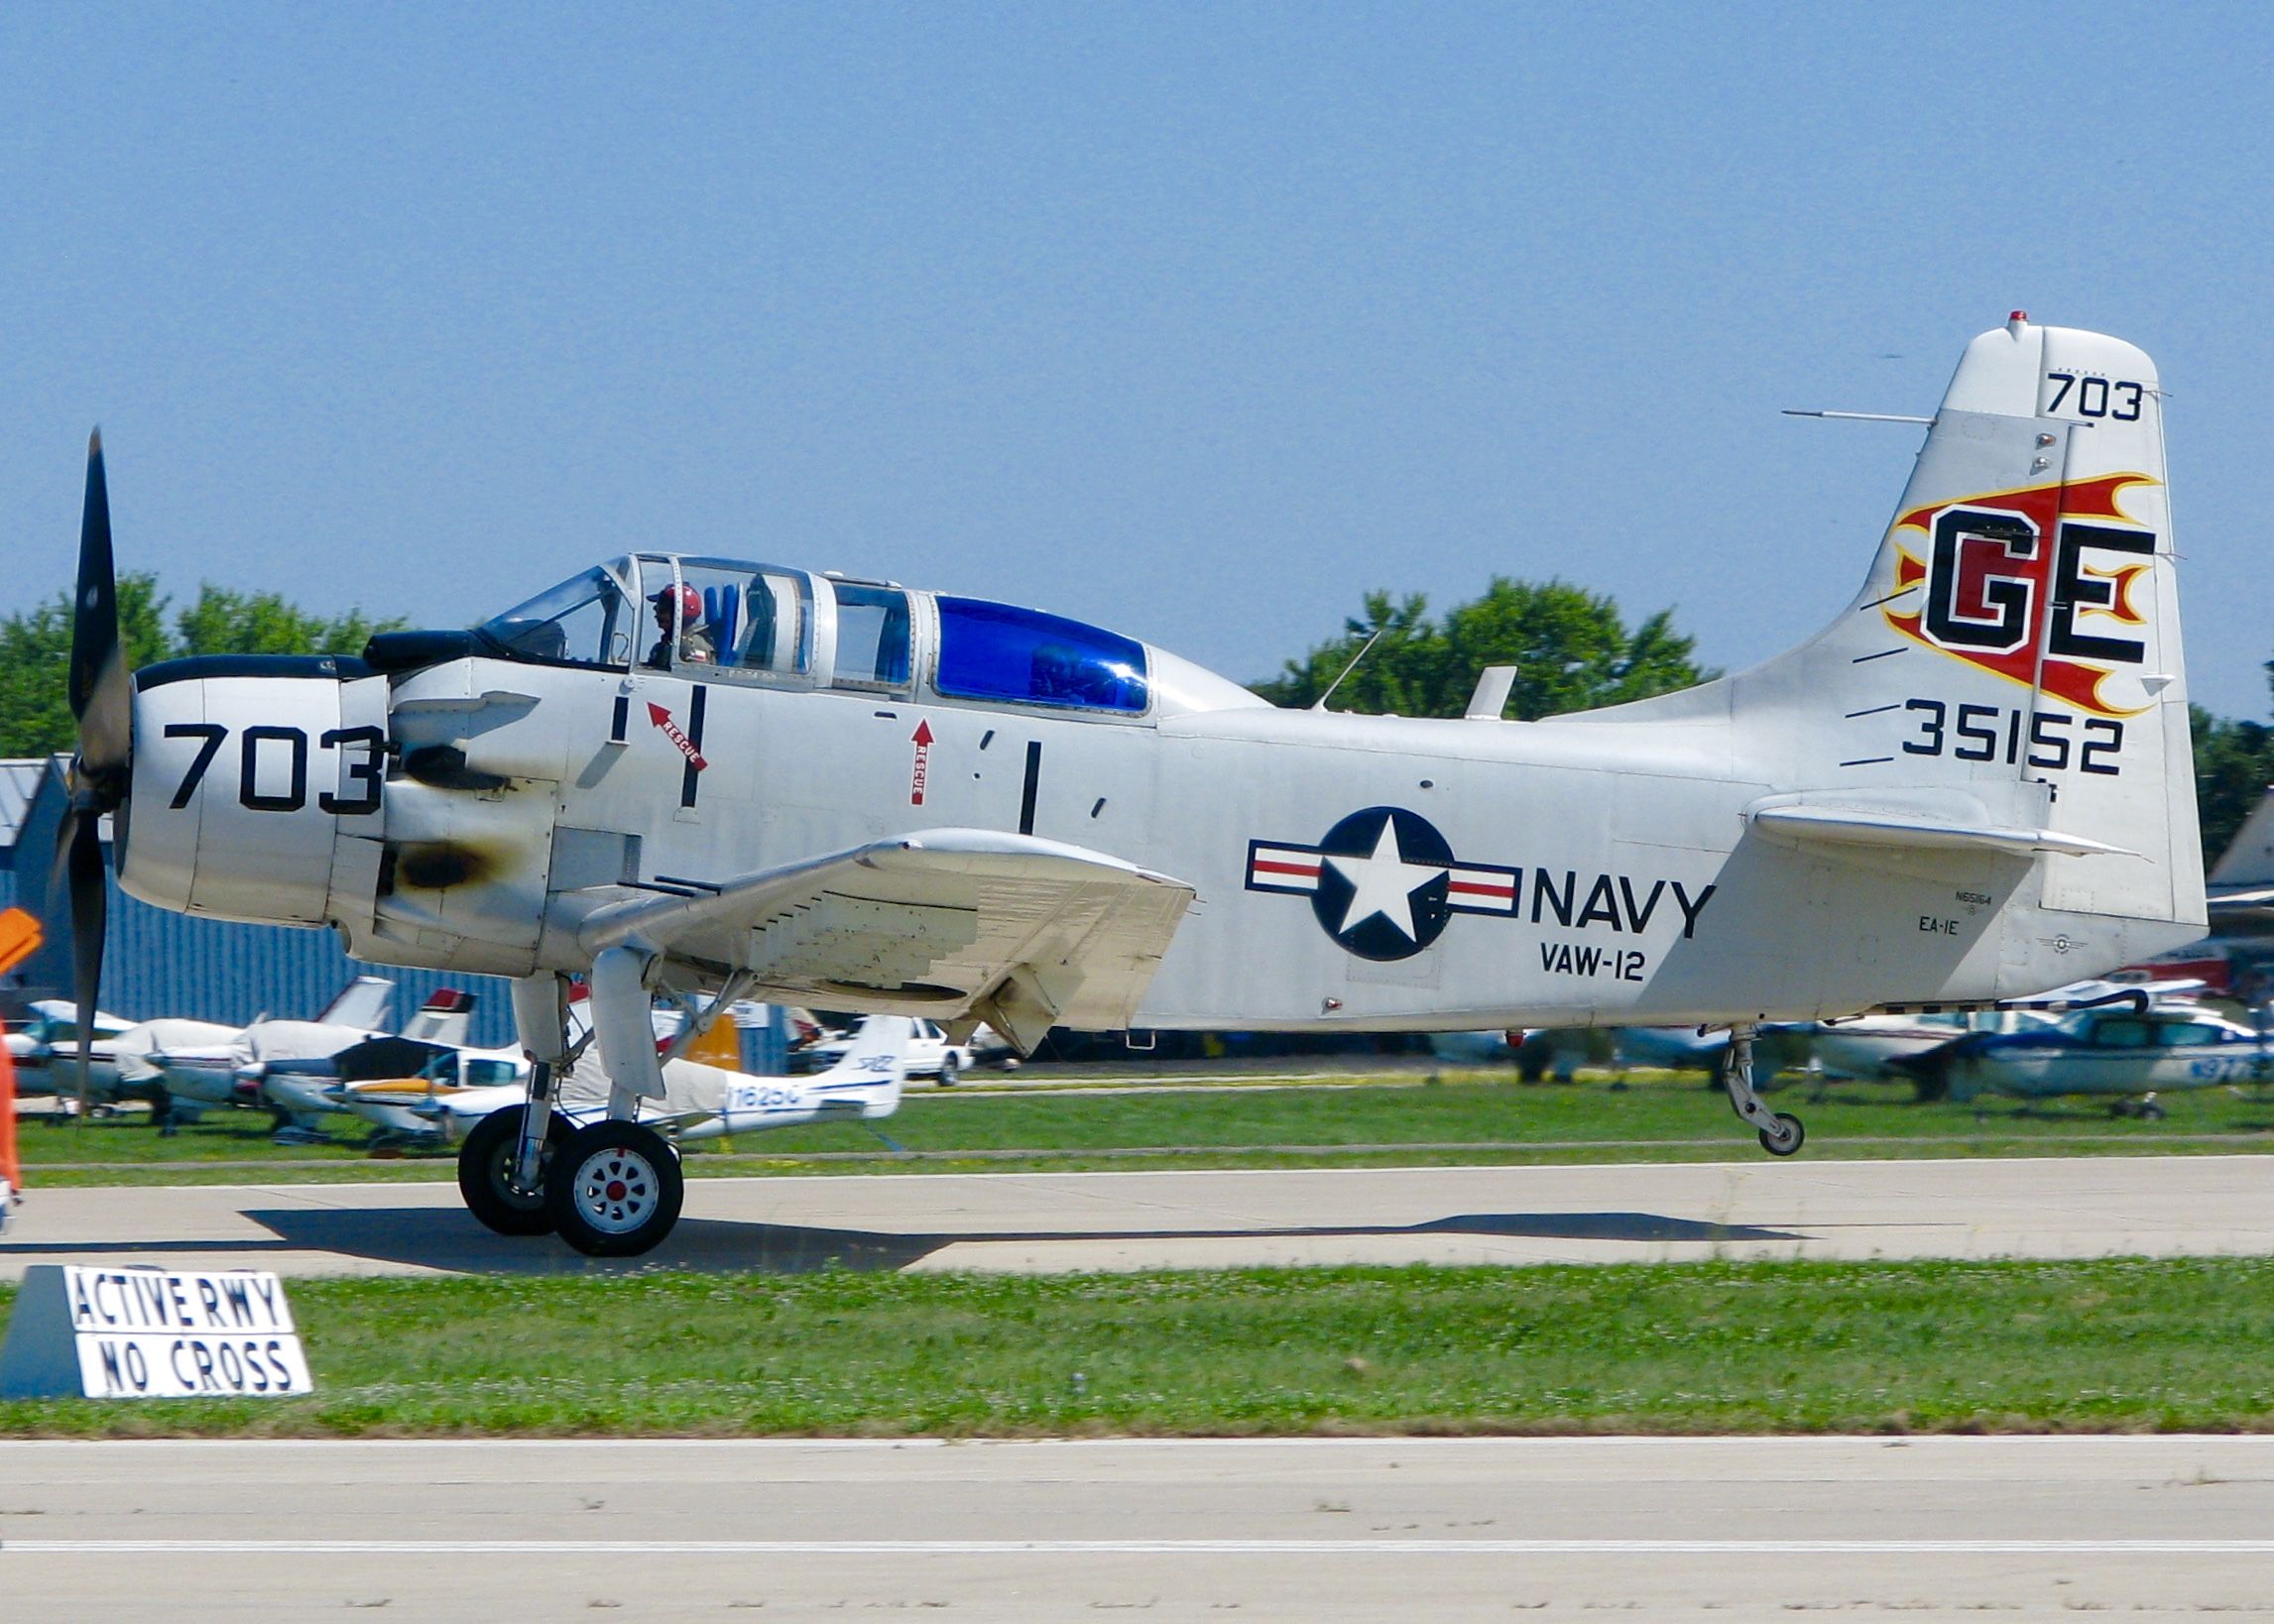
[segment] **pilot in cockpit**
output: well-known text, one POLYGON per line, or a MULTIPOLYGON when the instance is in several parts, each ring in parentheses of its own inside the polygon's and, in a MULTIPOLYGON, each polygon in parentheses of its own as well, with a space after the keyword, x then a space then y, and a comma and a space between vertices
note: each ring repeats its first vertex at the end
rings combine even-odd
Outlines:
POLYGON ((674 663, 710 664, 716 662, 716 650, 708 629, 702 597, 691 585, 668 585, 651 596, 659 633, 644 664, 653 668, 667 669, 674 663), (675 661, 673 655, 674 622, 677 630, 675 661))

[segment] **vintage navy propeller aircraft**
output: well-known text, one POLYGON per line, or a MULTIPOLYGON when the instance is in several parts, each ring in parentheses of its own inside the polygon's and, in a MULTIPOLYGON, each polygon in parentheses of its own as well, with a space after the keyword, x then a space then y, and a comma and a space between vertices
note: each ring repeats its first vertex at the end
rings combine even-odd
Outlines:
POLYGON ((513 978, 519 1038, 534 1059, 529 1104, 468 1141, 460 1174, 485 1221, 602 1254, 645 1252, 672 1227, 682 1193, 673 1148, 636 1118, 663 1089, 649 1020, 653 994, 754 996, 992 1026, 1025 1049, 1052 1027, 1393 1030, 1701 1023, 1733 1026, 1728 1097, 1772 1154, 1796 1150, 1803 1131, 1754 1093, 1749 1042, 1757 1023, 2013 999, 2153 955, 2201 935, 2206 924, 2156 371, 2135 347, 2016 316, 1967 348, 1858 598, 1822 634, 1768 664, 1677 694, 1545 722, 1406 719, 1282 710, 1172 654, 1093 626, 996 602, 716 557, 647 552, 601 564, 471 630, 384 634, 355 658, 197 657, 127 673, 120 654, 100 445, 90 455, 69 691, 81 734, 66 829, 80 1002, 92 1009, 104 931, 100 816, 114 815, 120 884, 149 903, 222 918, 332 927, 363 960, 513 978), (608 1118, 575 1127, 552 1109, 570 978, 585 977, 612 1085, 608 1118))

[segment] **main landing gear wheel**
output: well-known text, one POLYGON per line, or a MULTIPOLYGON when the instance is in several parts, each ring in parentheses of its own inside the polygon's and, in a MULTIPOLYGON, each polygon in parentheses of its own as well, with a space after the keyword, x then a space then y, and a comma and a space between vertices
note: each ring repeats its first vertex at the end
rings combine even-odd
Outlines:
POLYGON ((1779 1157, 1790 1156, 1800 1149, 1805 1139, 1805 1132, 1800 1119, 1791 1114, 1779 1112, 1774 1116, 1775 1128, 1762 1127, 1758 1133, 1759 1142, 1768 1153, 1779 1157))
POLYGON ((632 1121, 604 1120, 579 1128, 557 1145, 548 1139, 552 1159, 545 1181, 545 1206, 559 1236, 578 1251, 593 1256, 633 1256, 649 1252, 669 1234, 679 1216, 683 1200, 683 1180, 676 1151, 656 1131, 632 1121))
POLYGON ((941 1088, 954 1088, 957 1084, 960 1070, 957 1058, 953 1051, 943 1055, 937 1079, 937 1086, 941 1088))
POLYGON ((543 1176, 553 1163, 557 1149, 575 1129, 565 1116, 551 1112, 539 1161, 539 1185, 527 1191, 513 1183, 526 1105, 491 1112, 472 1129, 461 1148, 457 1169, 458 1184, 467 1208, 480 1222, 497 1233, 520 1236, 547 1234, 555 1225, 547 1210, 543 1176))

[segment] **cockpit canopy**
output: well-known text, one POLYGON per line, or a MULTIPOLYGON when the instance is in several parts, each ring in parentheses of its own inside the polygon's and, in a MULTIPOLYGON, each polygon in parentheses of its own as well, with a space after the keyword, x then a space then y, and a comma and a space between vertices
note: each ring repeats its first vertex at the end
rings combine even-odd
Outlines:
POLYGON ((958 702, 1031 706, 1070 713, 1137 718, 1157 707, 1159 674, 1184 698, 1173 710, 1261 703, 1238 687, 1120 635, 1058 616, 985 600, 906 590, 898 585, 714 558, 643 553, 597 566, 481 625, 474 637, 486 653, 522 661, 614 670, 653 668, 699 680, 775 686, 819 687, 958 702))
POLYGON ((645 556, 617 559, 557 585, 483 625, 479 633, 496 653, 533 662, 625 669, 636 663, 658 669, 699 663, 751 673, 797 674, 810 666, 811 579, 801 573, 713 560, 645 556))

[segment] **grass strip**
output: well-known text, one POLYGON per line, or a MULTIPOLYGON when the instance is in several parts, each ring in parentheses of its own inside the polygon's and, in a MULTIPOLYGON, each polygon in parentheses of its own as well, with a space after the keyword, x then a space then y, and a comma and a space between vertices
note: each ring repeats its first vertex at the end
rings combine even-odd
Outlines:
MULTIPOLYGON (((1410 1165, 1453 1160, 1509 1164, 1757 1158, 1755 1140, 1694 1077, 1527 1086, 1510 1082, 1378 1079, 1369 1086, 1215 1087, 1121 1093, 1106 1089, 966 1096, 919 1090, 882 1128, 898 1151, 854 1123, 796 1128, 690 1146, 691 1175, 843 1171, 939 1172, 1016 1164, 1030 1171, 1075 1171, 1139 1162, 1197 1167, 1410 1165)), ((1805 1117, 1811 1155, 1879 1157, 2274 1150, 2274 1102, 2225 1088, 2163 1097, 2167 1121, 2119 1119, 2094 1102, 1916 1103, 1903 1085, 1841 1085, 1815 1100, 1805 1085, 1776 1091, 1776 1103, 1805 1117)), ((452 1178, 449 1155, 374 1160, 361 1145, 361 1126, 340 1117, 344 1143, 317 1147, 270 1145, 266 1116, 220 1111, 167 1139, 134 1117, 67 1125, 26 1123, 19 1136, 32 1189, 71 1185, 452 1178)))
POLYGON ((291 1286, 319 1391, 293 1401, 15 1402, 0 1404, 0 1436, 1152 1436, 2274 1431, 2274 1259, 2033 1262, 1735 1263, 1593 1267, 1266 1269, 1045 1277, 849 1272, 738 1278, 665 1272, 606 1278, 323 1279, 291 1286))

